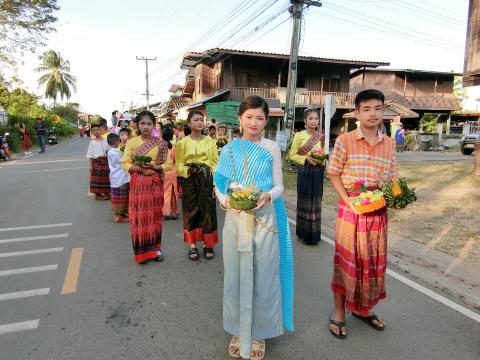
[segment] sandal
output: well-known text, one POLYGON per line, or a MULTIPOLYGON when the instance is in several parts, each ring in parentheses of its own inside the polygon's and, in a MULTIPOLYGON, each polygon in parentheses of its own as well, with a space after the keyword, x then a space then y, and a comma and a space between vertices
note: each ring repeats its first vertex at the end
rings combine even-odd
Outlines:
POLYGON ((336 321, 330 317, 329 319, 330 325, 333 325, 339 328, 339 332, 338 334, 334 332, 330 326, 329 327, 331 334, 337 338, 342 339, 344 339, 348 336, 343 334, 342 333, 342 328, 346 328, 346 326, 345 322, 337 321, 336 321))
POLYGON ((250 356, 250 360, 262 360, 265 356, 265 340, 254 340, 252 343, 252 350, 250 356), (255 351, 256 352, 258 352, 261 354, 258 356, 254 356, 255 351))
POLYGON ((203 253, 206 259, 209 260, 213 259, 215 255, 213 248, 204 248, 203 251, 203 253))
POLYGON ((378 331, 382 331, 385 329, 385 325, 383 326, 378 326, 378 325, 374 323, 374 321, 380 322, 379 318, 373 313, 369 316, 361 316, 357 314, 353 313, 352 314, 352 315, 364 322, 371 327, 378 331))
POLYGON ((188 251, 188 258, 193 261, 198 261, 199 259, 198 249, 196 248, 190 248, 188 251))
POLYGON ((240 354, 240 340, 238 336, 233 336, 230 342, 228 350, 229 355, 233 358, 235 358, 237 359, 241 357, 240 354))

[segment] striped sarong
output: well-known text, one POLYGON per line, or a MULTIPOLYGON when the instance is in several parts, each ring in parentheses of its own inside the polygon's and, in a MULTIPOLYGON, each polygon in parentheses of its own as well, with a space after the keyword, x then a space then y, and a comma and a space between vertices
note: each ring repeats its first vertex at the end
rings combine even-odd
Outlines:
POLYGON ((157 257, 157 253, 161 248, 161 239, 163 219, 162 211, 164 200, 164 186, 160 173, 150 176, 146 176, 139 173, 132 173, 130 182, 129 199, 129 215, 131 235, 135 261, 140 263, 157 257))
MULTIPOLYGON (((387 260, 387 231, 388 221, 386 207, 373 213, 358 215, 352 212, 341 199, 338 206, 338 213, 336 225, 336 236, 333 277, 331 285, 332 292, 346 296, 346 309, 363 316, 369 315, 372 308, 381 300, 386 298, 385 283, 387 260)), ((350 197, 356 194, 349 194, 350 197)))
POLYGON ((126 217, 128 216, 129 189, 129 183, 127 183, 117 188, 111 187, 111 198, 112 210, 114 214, 126 217))
POLYGON ((108 162, 108 157, 100 157, 92 160, 92 170, 90 178, 90 193, 101 193, 105 194, 110 193, 110 181, 109 176, 110 172, 108 162))

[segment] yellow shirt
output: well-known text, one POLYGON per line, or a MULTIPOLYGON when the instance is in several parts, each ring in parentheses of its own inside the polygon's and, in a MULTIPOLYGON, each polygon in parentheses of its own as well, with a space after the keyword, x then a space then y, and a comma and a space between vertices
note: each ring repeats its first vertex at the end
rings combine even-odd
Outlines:
POLYGON ((185 137, 177 142, 175 150, 175 157, 177 172, 180 177, 188 178, 189 177, 187 164, 195 163, 207 165, 213 173, 217 165, 218 161, 218 152, 216 144, 209 136, 203 136, 202 140, 193 140, 190 135, 185 137))
MULTIPOLYGON (((289 159, 300 165, 304 165, 305 161, 306 155, 299 155, 298 150, 309 140, 312 135, 309 135, 305 130, 295 134, 289 154, 289 159)), ((320 150, 322 145, 320 140, 312 149, 312 150, 320 148, 320 150)))
MULTIPOLYGON (((121 166, 127 173, 133 164, 134 160, 134 153, 137 149, 143 145, 145 141, 139 135, 127 141, 121 162, 121 166)), ((158 146, 154 146, 146 155, 152 158, 151 164, 156 165, 157 158, 159 150, 158 146)), ((161 165, 164 172, 168 171, 173 168, 173 163, 170 157, 170 150, 169 148, 167 155, 165 163, 161 165)))
POLYGON ((112 132, 108 131, 106 133, 102 135, 102 138, 105 140, 107 140, 108 135, 112 132))

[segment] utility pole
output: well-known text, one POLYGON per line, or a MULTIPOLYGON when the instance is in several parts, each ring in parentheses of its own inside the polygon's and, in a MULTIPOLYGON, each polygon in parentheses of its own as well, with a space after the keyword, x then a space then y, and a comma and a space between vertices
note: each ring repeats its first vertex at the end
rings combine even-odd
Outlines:
POLYGON ((128 103, 125 101, 120 101, 120 103, 122 107, 122 113, 126 112, 125 111, 125 105, 128 103))
POLYGON ((146 73, 145 71, 146 81, 146 92, 142 95, 146 95, 146 100, 147 104, 146 107, 148 111, 149 109, 149 100, 151 93, 150 95, 149 88, 149 80, 148 65, 148 61, 155 61, 157 60, 156 56, 155 58, 151 58, 139 57, 137 55, 136 59, 138 60, 145 61, 146 73))
POLYGON ((287 107, 283 126, 283 130, 294 128, 295 118, 295 98, 297 81, 298 61, 298 54, 301 35, 301 25, 304 5, 320 7, 322 5, 320 1, 306 0, 290 0, 291 4, 289 11, 292 15, 293 19, 293 24, 290 55, 288 75, 287 96, 287 107))

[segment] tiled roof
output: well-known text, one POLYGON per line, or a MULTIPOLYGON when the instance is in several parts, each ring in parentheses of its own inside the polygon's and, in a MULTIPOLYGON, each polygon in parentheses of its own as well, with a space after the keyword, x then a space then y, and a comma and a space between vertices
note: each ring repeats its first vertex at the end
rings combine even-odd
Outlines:
MULTIPOLYGON (((289 54, 272 53, 264 52, 259 52, 231 49, 215 48, 202 52, 188 52, 184 54, 182 61, 182 68, 188 68, 196 65, 196 64, 208 61, 216 61, 220 59, 219 56, 224 55, 239 55, 259 57, 279 59, 288 60, 290 56, 289 54)), ((369 61, 356 60, 336 59, 309 56, 299 56, 298 61, 307 61, 334 64, 340 64, 356 66, 367 66, 374 67, 391 65, 387 62, 369 61)))
POLYGON ((192 103, 192 99, 184 97, 178 96, 171 96, 171 97, 170 101, 173 106, 174 110, 179 109, 189 105, 192 103))

